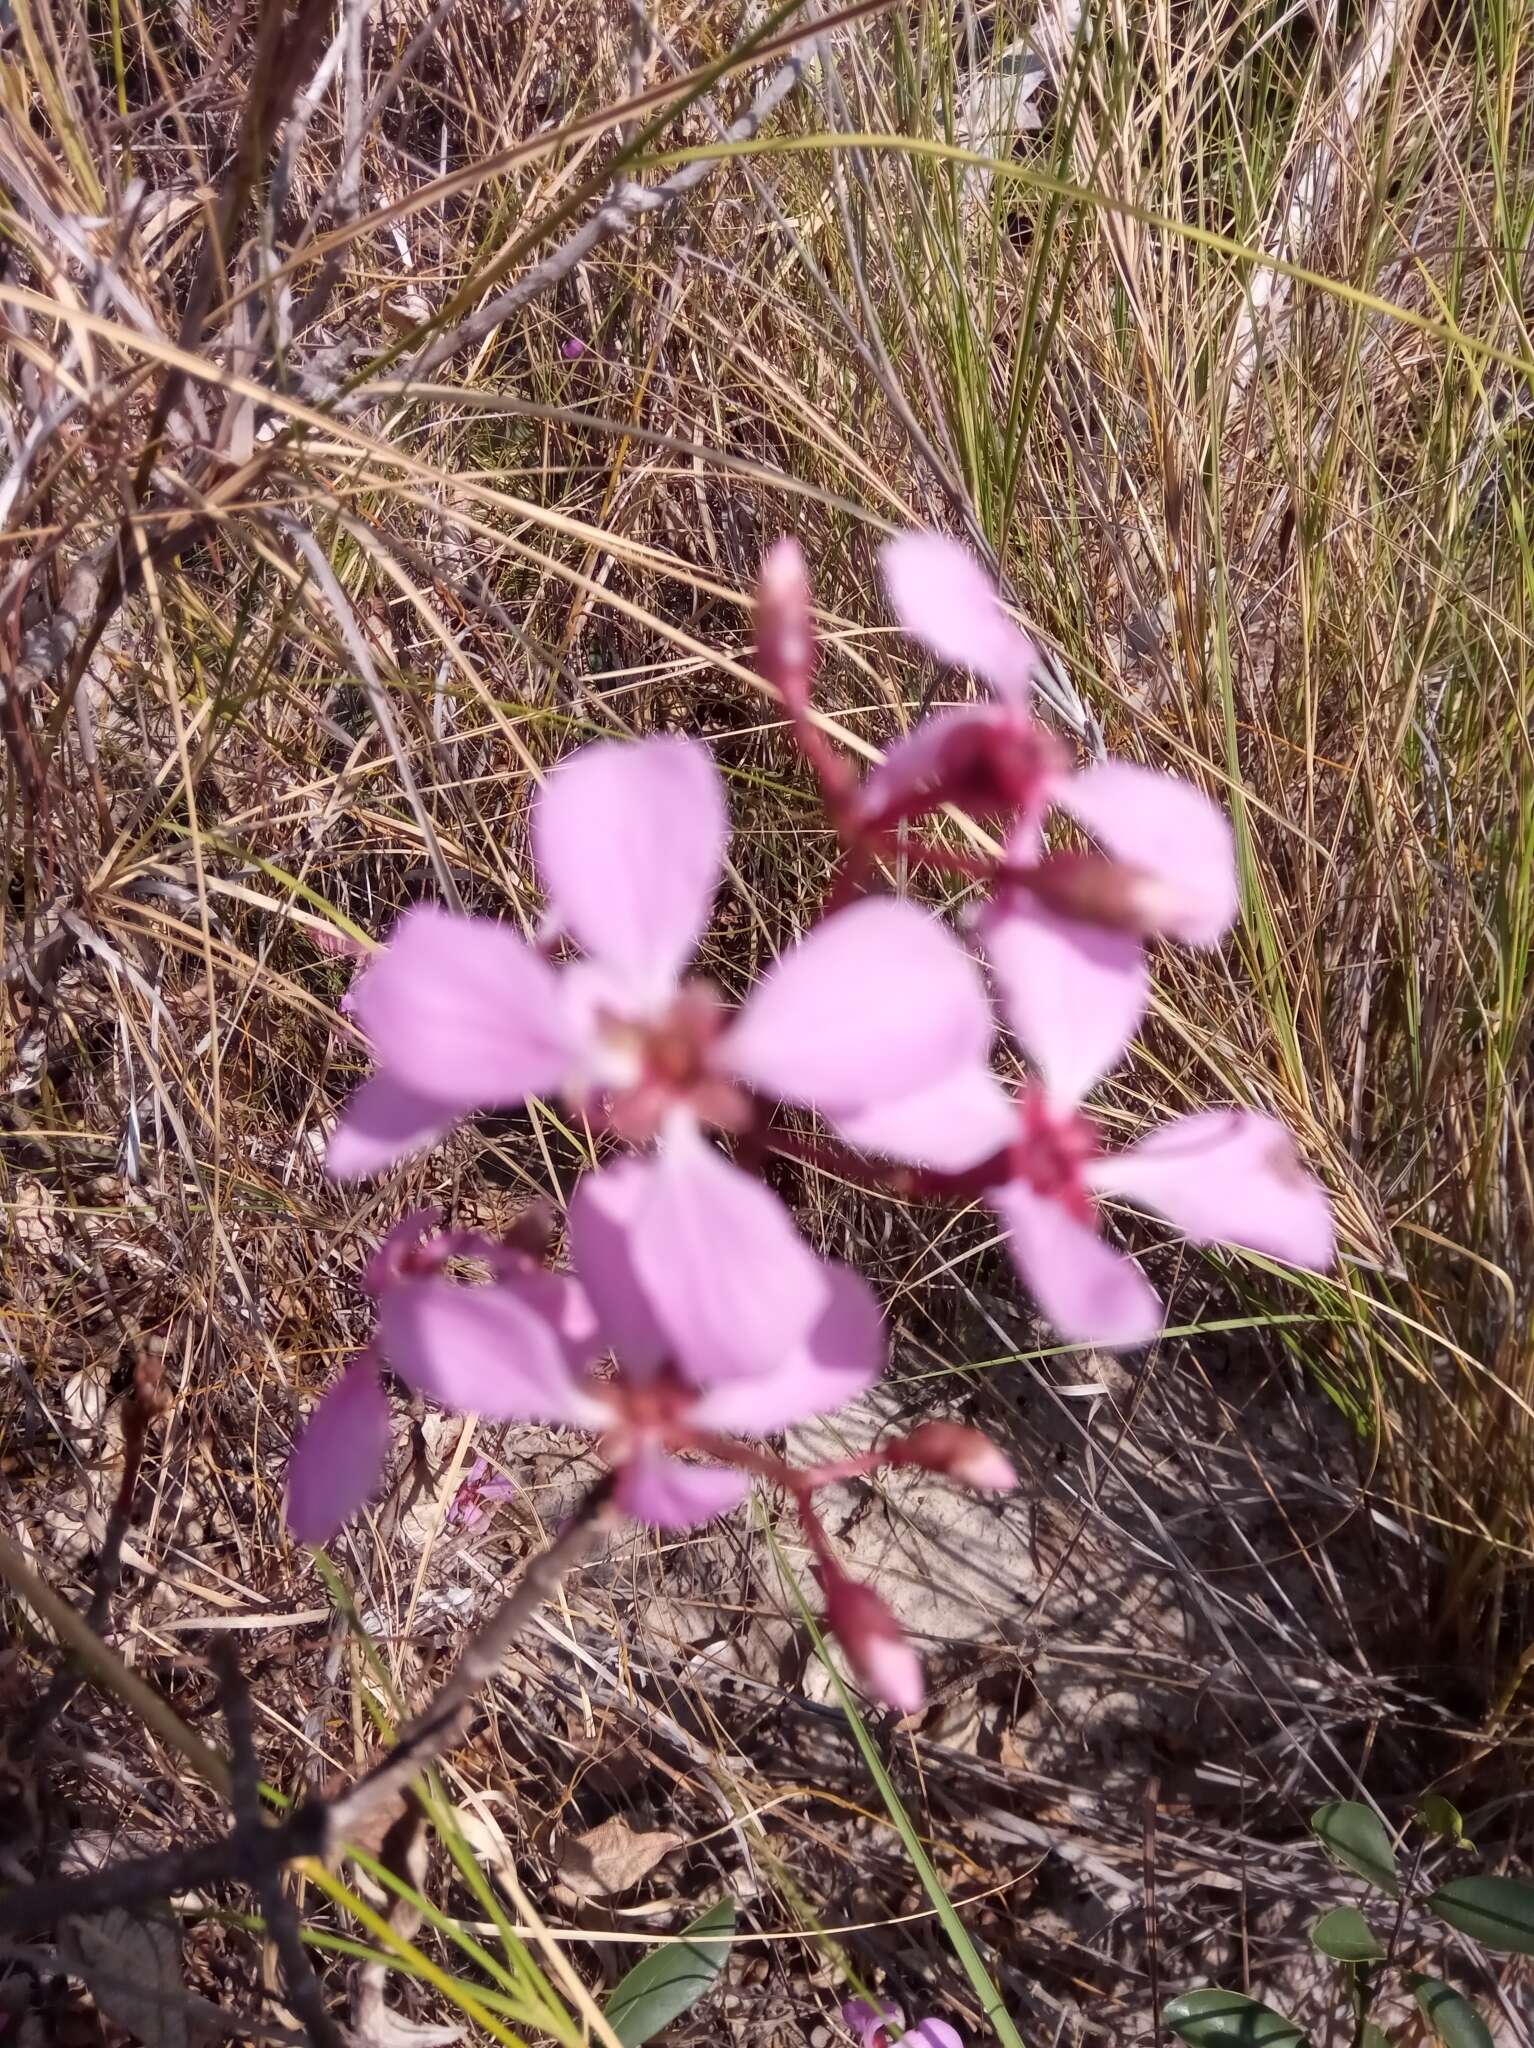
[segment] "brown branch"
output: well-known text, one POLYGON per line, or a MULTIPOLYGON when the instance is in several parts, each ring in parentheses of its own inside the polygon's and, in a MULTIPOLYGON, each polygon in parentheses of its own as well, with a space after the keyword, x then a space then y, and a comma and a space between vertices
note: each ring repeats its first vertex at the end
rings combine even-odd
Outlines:
MULTIPOLYGON (((480 1687, 497 1674, 509 1648, 537 1610, 617 1519, 610 1474, 592 1489, 551 1543, 529 1561, 518 1584, 467 1644, 453 1670, 427 1707, 405 1728, 393 1750, 353 1785, 332 1796, 309 1799, 282 1823, 268 1824, 258 1808, 239 1817, 230 1832, 217 1840, 123 1863, 96 1873, 33 1884, 0 1895, 0 1935, 21 1934, 50 1925, 64 1915, 93 1913, 231 1880, 258 1889, 294 1860, 340 1855, 349 1841, 378 1840, 407 1810, 414 1778, 441 1758, 460 1736, 480 1687)), ((236 1796, 238 1771, 226 1773, 231 1796, 236 1796)), ((7 1546, 0 1538, 0 1563, 7 1546)))
MULTIPOLYGON (((304 1944, 297 1909, 283 1886, 280 1868, 263 1866, 255 1871, 252 1880, 268 1932, 275 1947, 290 2008, 302 2026, 312 2048, 346 2048, 345 2037, 326 2011, 322 1987, 304 1944)), ((249 1690, 232 1644, 226 1639, 214 1642, 210 1655, 218 1678, 231 1745, 232 1797, 237 1831, 258 1842, 264 1830, 259 1761, 255 1745, 249 1690)))
POLYGON ((609 1474, 596 1484, 553 1541, 530 1561, 515 1589, 466 1645, 456 1666, 427 1708, 406 1727, 393 1750, 347 1792, 325 1804, 321 1854, 334 1853, 384 1807, 394 1808, 414 1777, 447 1750, 458 1737, 478 1689, 496 1675, 511 1645, 544 1601, 555 1595, 564 1576, 578 1564, 618 1517, 612 1502, 613 1480, 609 1474))
MULTIPOLYGON (((91 1598, 84 1614, 84 1627, 97 1637, 106 1630, 112 1600, 120 1580, 122 1547, 133 1520, 142 1462, 150 1429, 170 1405, 161 1385, 162 1368, 158 1359, 145 1351, 140 1357, 124 1407, 123 1468, 94 1569, 91 1598)), ((42 1728, 57 1718, 77 1691, 85 1676, 74 1656, 68 1650, 40 1699, 24 1717, 11 1743, 12 1754, 24 1754, 42 1728)))

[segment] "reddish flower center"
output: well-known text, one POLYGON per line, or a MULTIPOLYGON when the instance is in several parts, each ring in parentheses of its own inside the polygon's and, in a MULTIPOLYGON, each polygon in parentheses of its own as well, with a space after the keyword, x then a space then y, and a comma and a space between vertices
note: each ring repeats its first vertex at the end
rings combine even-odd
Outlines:
POLYGON ((1035 1194, 1060 1202, 1080 1221, 1091 1222, 1095 1210, 1082 1168, 1101 1150, 1092 1122, 1077 1109, 1058 1110, 1049 1103, 1041 1090, 1035 1087, 1025 1092, 1020 1104, 1020 1128, 1008 1157, 1009 1177, 1025 1182, 1035 1194))
POLYGON ((631 1142, 646 1143, 656 1136, 670 1110, 689 1107, 702 1122, 728 1129, 744 1129, 750 1115, 742 1090, 714 1069, 712 1055, 729 1015, 712 985, 696 978, 684 984, 667 1010, 657 1020, 637 1021, 604 1010, 599 1022, 611 1044, 623 1046, 633 1057, 638 1078, 611 1094, 609 1112, 610 1127, 631 1142))
POLYGON ((935 800, 953 803, 977 818, 1004 816, 1037 808, 1044 784, 1054 766, 1055 749, 1047 737, 1026 718, 1007 716, 984 722, 965 722, 950 733, 940 755, 935 800))

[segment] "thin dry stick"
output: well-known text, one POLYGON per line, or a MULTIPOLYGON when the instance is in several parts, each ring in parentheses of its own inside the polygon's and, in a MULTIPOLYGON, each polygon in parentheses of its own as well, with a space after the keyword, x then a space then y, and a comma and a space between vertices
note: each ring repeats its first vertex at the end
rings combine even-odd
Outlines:
POLYGON ((351 606, 315 537, 296 521, 280 516, 276 524, 288 535, 312 571, 332 617, 356 665, 374 717, 390 751, 442 894, 452 909, 462 912, 464 906, 414 775, 388 699, 351 606))

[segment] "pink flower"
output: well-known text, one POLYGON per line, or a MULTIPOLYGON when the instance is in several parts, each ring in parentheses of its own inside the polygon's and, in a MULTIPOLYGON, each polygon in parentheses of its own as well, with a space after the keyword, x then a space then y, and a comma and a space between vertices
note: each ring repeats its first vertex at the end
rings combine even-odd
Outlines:
POLYGON ((1059 1086, 1079 1095, 1113 1065, 1140 1025, 1148 999, 1149 977, 1143 940, 1158 935, 1201 946, 1215 944, 1229 929, 1240 906, 1233 841, 1228 821, 1202 793, 1185 781, 1129 763, 1112 761, 1046 780, 1045 795, 1107 847, 1109 857, 1070 853, 1038 854, 1040 835, 1036 819, 1020 818, 1008 840, 1008 862, 994 894, 975 919, 975 930, 1005 999, 1010 1022, 1025 1050, 1037 1061, 1052 1061, 1059 1086))
POLYGON ((1163 1304, 1137 1263, 1108 1244, 1101 1234, 1097 1205, 1101 1197, 1121 1197, 1163 1215, 1194 1244, 1240 1246, 1309 1270, 1331 1265, 1335 1243, 1330 1207, 1322 1187, 1300 1166, 1290 1133, 1273 1118, 1253 1112, 1214 1109, 1179 1118, 1118 1153, 1103 1153, 1094 1124, 1077 1106, 1060 1104, 1036 1085, 1020 1099, 1018 1133, 1004 1160, 1003 1177, 988 1187, 985 1198, 1005 1226, 1014 1263, 1050 1323, 1069 1342, 1121 1349, 1149 1342, 1163 1326, 1163 1304))
POLYGON ((1035 725, 1031 713, 1032 645, 1008 617, 988 576, 962 547, 938 535, 915 533, 887 542, 883 554, 886 587, 903 628, 945 662, 969 668, 988 684, 996 701, 937 713, 892 749, 864 786, 861 811, 871 832, 950 801, 973 813, 1016 816, 994 894, 975 922, 992 968, 1012 989, 1013 1025, 1028 1052, 1042 1058, 1044 1038, 1074 1045, 1081 1089, 1107 1069, 1140 1024, 1149 991, 1143 939, 1159 936, 1206 947, 1222 939, 1240 908, 1234 845, 1228 821, 1202 792, 1178 778, 1119 761, 1071 772, 1064 749, 1035 725), (1106 850, 1099 855, 1042 851, 1042 822, 1051 805, 1064 811, 1106 850))
POLYGON ((863 785, 860 810, 865 829, 873 833, 951 802, 979 817, 1038 811, 1048 779, 1068 766, 1065 748, 1038 726, 1032 715, 1032 679, 1038 658, 1033 645, 1010 620, 988 575, 962 546, 937 534, 913 532, 889 540, 880 552, 886 590, 902 629, 946 664, 969 669, 987 685, 993 701, 938 711, 893 746, 863 785))
POLYGON ((1321 1185, 1301 1167, 1290 1133, 1271 1116, 1231 1109, 1185 1115, 1117 1153, 1103 1152, 1097 1128, 1079 1105, 1088 1087, 1121 1050, 1126 1037, 1122 1008, 1113 1012, 1117 1028, 1069 1030, 1069 1020, 1044 1019, 1027 978, 997 969, 1003 1013, 1034 1058, 1040 1077, 1018 1100, 1013 1138, 997 1161, 977 1172, 986 1199, 1006 1228, 1012 1258, 1047 1319, 1067 1341, 1119 1349, 1149 1342, 1163 1326, 1163 1304, 1136 1262, 1116 1250, 1101 1235, 1097 1202, 1119 1197, 1164 1216, 1194 1244, 1239 1246, 1301 1267, 1324 1270, 1334 1259, 1334 1232, 1330 1206, 1321 1185))
MULTIPOLYGON (((890 2025, 904 2028, 903 2010, 891 2001, 872 2002, 861 1998, 845 2002, 841 2009, 842 2020, 858 2038, 860 2048, 898 2048, 890 2025)), ((935 2018, 928 2018, 905 2030, 900 2037, 902 2042, 913 2044, 913 2048, 964 2048, 962 2037, 948 2022, 935 2018)))
MULTIPOLYGON (((693 1134, 668 1153, 617 1161, 580 1181, 567 1220, 574 1274, 555 1273, 519 1244, 459 1230, 423 1237, 418 1216, 397 1227, 367 1272, 379 1299, 378 1349, 412 1390, 448 1409, 502 1422, 531 1421, 592 1431, 616 1476, 614 1499, 633 1518, 667 1530, 686 1530, 736 1507, 756 1477, 785 1488, 801 1521, 826 1598, 827 1618, 857 1679, 872 1695, 906 1712, 922 1702, 921 1665, 894 1616, 877 1595, 846 1577, 813 1505, 815 1491, 889 1466, 919 1466, 986 1490, 1016 1483, 1010 1464, 977 1432, 944 1422, 832 1464, 796 1469, 754 1441, 841 1406, 875 1382, 886 1355, 881 1310, 870 1288, 849 1268, 815 1259, 769 1193, 693 1134), (714 1286, 712 1244, 742 1238, 759 1259, 724 1261, 714 1286), (472 1260, 489 1274, 477 1284, 449 1276, 448 1263, 472 1260), (672 1237, 684 1237, 697 1257, 676 1260, 672 1237)), ((388 1453, 388 1408, 372 1357, 365 1357, 325 1396, 295 1454, 289 1488, 289 1526, 306 1541, 326 1542, 375 1488, 388 1453)), ((460 1489, 454 1515, 473 1528, 502 1482, 484 1482, 481 1460, 460 1489)))
POLYGON ((484 1457, 477 1457, 469 1470, 463 1477, 448 1512, 448 1520, 472 1530, 482 1525, 487 1518, 488 1504, 500 1500, 514 1498, 518 1490, 513 1482, 503 1476, 493 1474, 484 1457))
POLYGON ((612 1129, 639 1143, 705 1122, 736 1129, 750 1118, 747 1088, 821 1111, 849 1137, 915 1163, 953 1170, 992 1148, 974 1127, 997 1108, 986 1065, 995 1028, 982 981, 957 938, 916 904, 870 898, 823 921, 781 959, 733 1023, 710 984, 683 974, 709 917, 729 835, 722 790, 707 748, 682 738, 590 745, 554 772, 534 803, 531 835, 555 933, 580 945, 582 957, 559 966, 502 923, 423 907, 408 912, 354 987, 354 1015, 372 1042, 379 1068, 348 1102, 329 1146, 328 1167, 342 1179, 370 1173, 441 1136, 467 1114, 555 1091, 598 1111, 612 1129))
MULTIPOLYGON (((595 1433, 618 1476, 617 1500, 633 1517, 667 1529, 685 1529, 736 1506, 750 1484, 745 1471, 683 1461, 678 1451, 721 1450, 723 1436, 760 1437, 841 1405, 876 1380, 885 1357, 881 1311, 870 1289, 851 1270, 816 1260, 766 1190, 697 1140, 702 1178, 693 1181, 665 1156, 622 1161, 582 1179, 570 1208, 570 1240, 579 1278, 551 1271, 523 1253, 466 1232, 421 1241, 398 1260, 380 1298, 379 1348, 410 1387, 452 1412, 575 1427, 595 1433), (763 1256, 762 1287, 783 1293, 770 1318, 782 1348, 769 1349, 757 1304, 732 1291, 751 1262, 728 1263, 722 1295, 708 1295, 696 1277, 709 1271, 706 1243, 696 1263, 671 1260, 660 1249, 666 1231, 742 1234, 763 1256), (475 1256, 491 1270, 488 1283, 468 1284, 443 1272, 448 1258, 475 1256), (614 1372, 594 1369, 609 1349, 617 1358, 614 1372)), ((370 1489, 388 1449, 371 1423, 352 1460, 360 1470, 317 1512, 327 1488, 319 1456, 296 1466, 289 1497, 309 1541, 321 1527, 337 1528, 370 1489)), ((318 1409, 307 1436, 332 1445, 361 1396, 349 1374, 318 1409)))
POLYGON ((579 360, 587 351, 587 344, 583 338, 572 334, 561 345, 560 354, 565 361, 579 360))

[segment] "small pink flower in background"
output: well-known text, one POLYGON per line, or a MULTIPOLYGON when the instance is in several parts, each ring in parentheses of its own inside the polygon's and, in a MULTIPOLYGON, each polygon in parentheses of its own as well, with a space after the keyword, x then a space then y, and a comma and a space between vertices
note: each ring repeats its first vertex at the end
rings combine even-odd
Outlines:
POLYGON ((588 345, 581 336, 571 335, 562 343, 560 351, 561 357, 567 362, 579 360, 586 354, 588 345))
POLYGON ((485 1458, 479 1455, 461 1481, 448 1512, 448 1519, 469 1530, 477 1529, 487 1520, 489 1505, 497 1501, 514 1498, 519 1488, 510 1480, 492 1472, 485 1458))
MULTIPOLYGON (((859 2048, 897 2048, 895 2028, 904 2027, 903 2010, 891 2001, 872 2002, 864 1999, 855 1999, 842 2004, 841 2013, 843 2021, 858 2040, 859 2048)), ((912 2044, 912 2048, 964 2048, 963 2038, 952 2025, 938 2018, 927 2018, 904 2030, 899 2040, 912 2044)))
POLYGON ((751 1117, 747 1087, 822 1111, 849 1137, 915 1163, 952 1170, 983 1155, 983 1136, 965 1155, 964 1122, 988 1096, 987 1062, 995 1027, 982 981, 960 942, 928 912, 909 902, 870 898, 826 919, 784 955, 734 1021, 708 982, 682 977, 710 915, 729 835, 722 789, 707 748, 687 740, 662 738, 585 747, 552 774, 532 807, 532 846, 548 892, 551 933, 577 942, 583 957, 558 966, 505 925, 424 906, 408 912, 353 990, 353 1013, 373 1044, 379 1071, 350 1098, 330 1143, 328 1166, 341 1179, 372 1172, 443 1134, 466 1115, 555 1091, 599 1112, 616 1132, 640 1144, 703 1123, 740 1129, 751 1117))

